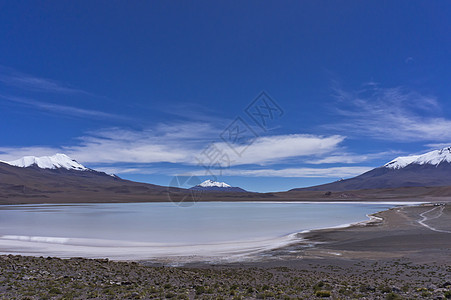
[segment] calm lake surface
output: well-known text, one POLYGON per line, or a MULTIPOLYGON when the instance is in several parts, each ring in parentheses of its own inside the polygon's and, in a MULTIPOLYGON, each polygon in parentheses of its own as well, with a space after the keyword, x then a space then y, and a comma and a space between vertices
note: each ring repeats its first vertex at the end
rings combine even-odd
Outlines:
POLYGON ((216 202, 206 202, 187 207, 179 207, 172 203, 95 204, 35 205, 22 205, 0 206, 0 252, 39 255, 102 257, 122 259, 140 259, 165 256, 186 256, 190 255, 209 256, 223 256, 250 253, 282 246, 294 241, 294 233, 315 229, 338 226, 368 220, 366 215, 394 207, 396 203, 310 203, 216 202))

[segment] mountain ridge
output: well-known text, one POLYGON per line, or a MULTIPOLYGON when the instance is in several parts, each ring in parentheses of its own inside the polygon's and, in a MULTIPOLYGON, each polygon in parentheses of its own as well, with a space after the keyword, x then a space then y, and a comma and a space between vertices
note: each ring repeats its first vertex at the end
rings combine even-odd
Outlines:
POLYGON ((432 151, 419 155, 402 156, 394 159, 383 165, 355 177, 334 182, 310 187, 292 189, 291 191, 299 191, 303 190, 316 191, 340 191, 351 190, 374 189, 410 187, 451 186, 451 147, 446 147, 441 149, 432 151))
MULTIPOLYGON (((353 178, 343 180, 318 186, 294 189, 285 192, 265 193, 258 193, 248 192, 240 188, 235 189, 226 183, 210 181, 204 182, 205 189, 212 192, 203 193, 197 201, 339 201, 345 199, 349 201, 380 201, 390 199, 398 199, 405 201, 416 197, 423 199, 434 197, 451 197, 451 162, 447 159, 451 152, 451 147, 439 149, 424 154, 397 158, 380 167, 374 169, 353 178), (223 192, 218 189, 225 189, 231 192, 223 192), (394 167, 394 162, 399 166, 394 167)), ((17 166, 0 161, 0 204, 65 203, 118 203, 141 202, 176 202, 189 201, 192 190, 130 181, 101 172, 81 166, 87 169, 72 168, 71 163, 79 163, 68 157, 70 165, 41 165, 41 169, 34 158, 24 160, 20 162, 13 161, 17 166)))

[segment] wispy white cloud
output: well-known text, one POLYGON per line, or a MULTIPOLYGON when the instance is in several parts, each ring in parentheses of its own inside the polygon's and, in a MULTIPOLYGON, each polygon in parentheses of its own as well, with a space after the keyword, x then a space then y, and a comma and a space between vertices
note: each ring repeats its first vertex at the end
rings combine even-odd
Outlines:
POLYGON ((16 103, 30 107, 39 109, 43 111, 52 112, 60 114, 72 116, 86 118, 84 117, 97 118, 122 119, 126 119, 126 117, 114 114, 104 112, 96 110, 85 109, 72 106, 56 104, 19 97, 3 95, 0 95, 0 98, 16 103))
MULTIPOLYGON (((198 158, 207 145, 212 143, 230 155, 230 166, 249 164, 265 165, 279 163, 287 159, 299 158, 300 162, 305 158, 334 151, 345 138, 341 136, 322 136, 295 134, 289 135, 278 135, 259 137, 238 157, 224 142, 213 143, 219 139, 221 131, 209 124, 203 123, 182 123, 173 125, 161 124, 153 128, 139 131, 116 128, 106 129, 81 137, 75 145, 70 145, 59 148, 48 148, 46 154, 40 151, 40 155, 49 155, 59 151, 65 153, 82 163, 89 164, 140 163, 160 163, 165 162, 177 164, 198 165, 198 158)), ((33 147, 23 148, 8 148, 2 147, 0 151, 0 159, 13 156, 36 155, 33 147)), ((237 150, 244 145, 234 145, 237 150)))
MULTIPOLYGON (((330 136, 326 136, 299 134, 292 134, 288 135, 282 135, 266 136, 257 138, 250 146, 246 145, 232 145, 235 151, 243 154, 240 156, 235 156, 230 165, 258 164, 262 165, 275 163, 279 163, 287 159, 298 157, 302 157, 317 156, 332 152, 337 149, 338 146, 346 137, 337 135, 330 136)), ((218 143, 217 146, 225 151, 229 148, 225 143, 218 143)))
MULTIPOLYGON (((100 163, 114 162, 147 163, 167 162, 197 165, 199 157, 202 161, 202 154, 209 141, 208 137, 213 138, 215 129, 203 124, 194 123, 177 126, 179 132, 174 132, 174 126, 163 126, 153 130, 137 132, 133 131, 113 130, 103 132, 95 136, 83 137, 81 145, 67 147, 65 152, 85 162, 100 163)), ((306 135, 278 135, 259 138, 245 150, 241 156, 237 156, 224 142, 215 144, 222 153, 227 153, 229 159, 224 166, 230 166, 248 164, 262 164, 278 163, 288 158, 316 155, 333 151, 344 138, 340 136, 327 137, 306 135)), ((244 145, 233 145, 237 150, 244 145)))
POLYGON ((195 162, 194 156, 200 152, 203 146, 216 137, 217 130, 209 124, 203 123, 179 123, 175 124, 159 124, 153 128, 142 130, 130 130, 119 128, 104 129, 79 138, 80 143, 76 145, 64 147, 64 152, 71 156, 75 157, 82 162, 89 163, 157 163, 161 162, 178 163, 191 163, 195 162))
POLYGON ((451 147, 451 142, 446 142, 448 143, 444 142, 446 143, 436 143, 426 144, 425 146, 430 150, 435 150, 444 148, 451 147))
POLYGON ((253 169, 234 168, 218 170, 219 169, 213 169, 206 173, 204 169, 163 168, 159 168, 140 166, 138 167, 99 167, 95 169, 111 174, 116 174, 120 175, 125 174, 155 174, 171 176, 175 176, 181 174, 185 174, 197 176, 212 176, 210 175, 222 176, 262 177, 311 178, 348 178, 356 176, 373 169, 373 167, 365 166, 328 167, 309 168, 305 167, 293 168, 285 168, 277 169, 273 168, 253 169))
POLYGON ((357 92, 349 92, 339 88, 335 89, 337 99, 338 99, 335 113, 347 119, 343 122, 326 125, 326 129, 357 134, 384 140, 402 141, 404 142, 409 141, 413 142, 422 141, 442 141, 451 140, 451 120, 443 116, 441 112, 439 103, 436 98, 419 94, 415 92, 399 87, 393 88, 381 88, 376 85, 357 92))
POLYGON ((93 168, 98 171, 104 172, 108 174, 114 174, 118 175, 125 174, 163 174, 167 175, 169 170, 167 170, 157 169, 149 167, 105 167, 102 166, 98 167, 93 168))
POLYGON ((313 164, 331 164, 335 163, 348 164, 352 164, 370 161, 377 159, 385 158, 386 159, 390 159, 394 155, 401 153, 398 151, 383 151, 385 152, 373 153, 363 154, 345 153, 341 153, 329 155, 318 159, 307 160, 306 163, 313 164))
MULTIPOLYGON (((373 169, 373 167, 363 166, 349 166, 345 167, 316 168, 294 168, 274 169, 270 168, 260 169, 230 169, 222 170, 222 172, 215 172, 218 174, 216 175, 227 176, 261 177, 279 177, 310 178, 347 178, 356 176, 373 169)), ((191 172, 195 175, 200 176, 205 175, 205 172, 199 171, 195 172, 191 172)))
POLYGON ((43 92, 58 93, 71 94, 76 93, 81 94, 92 95, 85 91, 71 87, 50 79, 37 77, 19 72, 13 69, 2 66, 0 66, 0 82, 5 85, 15 87, 20 89, 34 91, 43 92))

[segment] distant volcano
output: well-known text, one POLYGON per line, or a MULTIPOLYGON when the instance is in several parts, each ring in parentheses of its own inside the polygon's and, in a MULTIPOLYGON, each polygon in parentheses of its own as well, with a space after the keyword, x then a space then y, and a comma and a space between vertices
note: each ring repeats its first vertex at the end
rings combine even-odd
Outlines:
POLYGON ((206 180, 200 184, 195 186, 189 189, 195 190, 208 191, 229 192, 247 192, 247 191, 239 187, 233 187, 229 185, 224 182, 218 182, 210 180, 206 180))

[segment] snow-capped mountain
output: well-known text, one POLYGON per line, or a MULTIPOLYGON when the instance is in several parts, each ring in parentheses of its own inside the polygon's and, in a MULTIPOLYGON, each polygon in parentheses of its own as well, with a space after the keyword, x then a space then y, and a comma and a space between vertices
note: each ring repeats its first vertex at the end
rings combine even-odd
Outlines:
POLYGON ((220 182, 209 180, 207 180, 198 185, 200 187, 216 187, 225 188, 229 188, 232 187, 224 182, 220 182))
POLYGON ((398 157, 382 166, 369 171, 356 177, 322 185, 307 188, 295 189, 296 190, 342 191, 349 190, 372 189, 387 188, 412 187, 451 186, 451 147, 447 147, 442 149, 428 152, 424 154, 398 157))
POLYGON ((422 165, 428 164, 436 166, 442 163, 451 163, 451 146, 443 149, 431 151, 421 155, 413 155, 409 156, 399 157, 391 161, 384 165, 384 167, 394 169, 400 169, 405 167, 409 165, 415 165, 413 164, 422 165))
POLYGON ((168 191, 175 191, 176 195, 183 194, 183 190, 150 184, 134 182, 85 167, 63 153, 46 157, 36 157, 30 156, 8 162, 0 162, 0 204, 45 203, 60 203, 95 202, 160 201, 167 196, 168 191))
POLYGON ((200 184, 190 188, 194 190, 211 191, 234 192, 246 192, 245 190, 238 187, 233 187, 230 185, 224 182, 219 182, 211 180, 206 180, 200 184))
POLYGON ((75 160, 64 154, 55 154, 57 155, 49 156, 38 157, 32 156, 26 156, 17 160, 6 162, 5 163, 13 166, 25 168, 35 166, 42 169, 57 169, 64 168, 62 169, 72 170, 85 171, 89 169, 80 164, 75 160))

